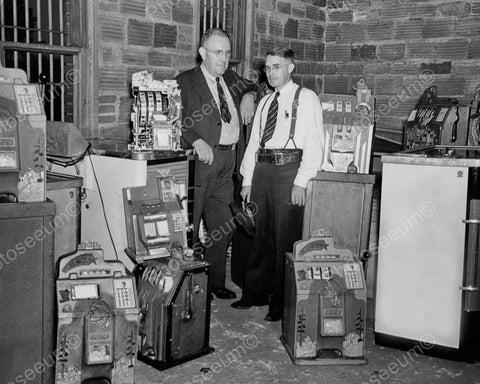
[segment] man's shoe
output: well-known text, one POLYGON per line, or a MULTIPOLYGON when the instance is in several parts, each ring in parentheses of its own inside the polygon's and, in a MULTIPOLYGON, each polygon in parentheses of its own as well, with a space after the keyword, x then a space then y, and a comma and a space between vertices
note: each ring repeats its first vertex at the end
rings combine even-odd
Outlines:
POLYGON ((246 301, 242 299, 241 299, 237 301, 236 301, 231 304, 231 307, 242 310, 251 308, 253 306, 246 301))
POLYGON ((276 311, 269 311, 266 317, 265 316, 265 321, 272 322, 276 322, 281 320, 283 316, 283 312, 278 310, 274 310, 276 311))
POLYGON ((212 288, 212 293, 219 299, 234 299, 237 297, 235 293, 235 292, 224 287, 220 288, 212 288))

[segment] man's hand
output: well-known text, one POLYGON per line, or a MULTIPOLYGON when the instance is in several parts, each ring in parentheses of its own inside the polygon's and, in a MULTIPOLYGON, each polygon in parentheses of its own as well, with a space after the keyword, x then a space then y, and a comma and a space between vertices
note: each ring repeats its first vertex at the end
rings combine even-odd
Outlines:
POLYGON ((244 202, 246 203, 250 202, 251 185, 247 186, 243 186, 241 190, 240 194, 244 202))
POLYGON ((195 151, 195 152, 198 156, 199 160, 209 165, 211 165, 213 161, 214 157, 212 148, 202 139, 197 139, 192 145, 195 151))
POLYGON ((292 205, 304 206, 305 205, 306 195, 306 188, 303 188, 296 185, 293 185, 292 191, 291 194, 291 201, 292 205))
POLYGON ((241 101, 240 106, 240 113, 244 124, 249 124, 251 121, 254 115, 255 111, 255 98, 256 94, 253 92, 249 92, 244 95, 241 101))

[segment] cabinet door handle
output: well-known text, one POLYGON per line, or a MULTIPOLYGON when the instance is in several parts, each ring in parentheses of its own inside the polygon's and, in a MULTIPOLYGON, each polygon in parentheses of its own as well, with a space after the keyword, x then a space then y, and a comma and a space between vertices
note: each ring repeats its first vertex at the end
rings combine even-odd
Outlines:
POLYGON ((459 289, 463 291, 474 292, 478 292, 480 291, 480 287, 468 286, 464 287, 460 286, 459 289))
POLYGON ((462 220, 463 223, 470 224, 480 224, 480 219, 465 219, 467 220, 462 220))

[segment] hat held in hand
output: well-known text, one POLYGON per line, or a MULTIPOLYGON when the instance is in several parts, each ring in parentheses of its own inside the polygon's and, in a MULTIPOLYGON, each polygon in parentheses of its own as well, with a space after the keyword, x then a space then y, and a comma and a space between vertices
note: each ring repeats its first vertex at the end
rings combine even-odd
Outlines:
POLYGON ((249 236, 253 237, 255 233, 255 225, 254 216, 257 211, 257 206, 251 202, 246 203, 242 203, 242 206, 231 202, 230 206, 236 226, 245 232, 249 236))

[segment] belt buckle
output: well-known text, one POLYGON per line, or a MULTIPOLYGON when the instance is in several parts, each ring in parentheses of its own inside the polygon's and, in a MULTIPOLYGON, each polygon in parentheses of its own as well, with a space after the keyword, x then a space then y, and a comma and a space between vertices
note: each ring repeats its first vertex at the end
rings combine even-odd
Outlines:
POLYGON ((281 153, 274 153, 275 163, 275 165, 283 165, 284 163, 284 158, 283 153, 279 152, 281 153))

